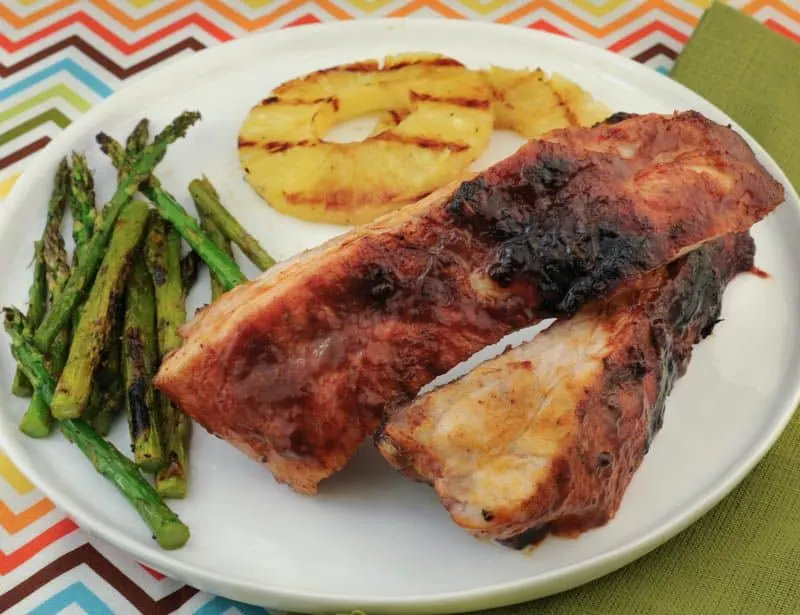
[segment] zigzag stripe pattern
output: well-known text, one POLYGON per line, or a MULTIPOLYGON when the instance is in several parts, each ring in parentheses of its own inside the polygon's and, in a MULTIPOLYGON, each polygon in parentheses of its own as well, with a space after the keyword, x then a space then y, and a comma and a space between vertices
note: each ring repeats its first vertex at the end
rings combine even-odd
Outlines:
MULTIPOLYGON (((181 55, 192 53, 256 31, 299 26, 324 21, 386 17, 439 17, 491 21, 550 32, 609 49, 667 73, 710 0, 413 0, 4 0, 0 4, 0 200, 7 194, 30 156, 46 146, 61 130, 127 81, 181 55)), ((0 573, 8 590, 0 596, 0 610, 47 615, 71 608, 98 614, 131 612, 218 615, 223 613, 268 614, 266 610, 203 594, 141 566, 108 545, 92 541, 38 492, 0 452, 0 573)), ((733 5, 790 39, 800 42, 800 6, 793 0, 728 0, 733 5)))

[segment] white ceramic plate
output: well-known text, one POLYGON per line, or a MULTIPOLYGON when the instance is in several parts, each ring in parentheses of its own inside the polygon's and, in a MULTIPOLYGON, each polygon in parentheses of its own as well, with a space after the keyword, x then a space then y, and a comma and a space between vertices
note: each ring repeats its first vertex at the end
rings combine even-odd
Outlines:
MULTIPOLYGON (((575 540, 548 538, 531 556, 475 540, 453 525, 429 488, 402 479, 369 446, 315 498, 302 497, 275 483, 264 469, 198 428, 193 443, 191 496, 173 505, 192 530, 191 543, 177 552, 160 551, 137 516, 71 445, 58 436, 42 442, 24 438, 16 429, 25 404, 9 395, 13 364, 5 341, 0 352, 0 445, 30 479, 84 527, 159 570, 211 592, 272 607, 309 612, 360 607, 371 613, 434 613, 476 609, 522 601, 569 588, 609 572, 643 555, 697 519, 735 486, 769 448, 788 421, 798 400, 800 376, 800 283, 800 220, 797 197, 774 162, 753 143, 763 163, 787 185, 788 202, 753 231, 758 245, 757 265, 771 274, 767 280, 745 275, 734 281, 724 297, 724 319, 711 338, 699 345, 689 370, 669 400, 664 427, 634 479, 614 521, 575 540)), ((694 108, 725 124, 732 121, 701 98, 648 68, 568 39, 510 27, 438 20, 434 21, 373 21, 304 27, 235 42, 178 62, 129 87, 76 122, 31 163, 1 213, 0 304, 24 305, 30 274, 31 244, 42 228, 49 187, 58 159, 73 149, 89 152, 101 199, 110 196, 115 175, 94 144, 93 136, 102 129, 122 139, 140 116, 149 116, 158 128, 183 109, 201 109, 204 119, 184 140, 174 145, 157 171, 164 183, 189 207, 186 185, 203 172, 218 186, 224 201, 280 260, 340 232, 341 228, 308 224, 282 216, 264 205, 241 178, 236 153, 236 131, 249 108, 283 80, 329 65, 402 51, 434 50, 455 56, 471 66, 541 67, 566 74, 613 108, 636 112, 663 112, 694 108)), ((519 140, 498 137, 483 164, 512 152, 519 140)), ((118 422, 111 438, 124 451, 130 446, 124 420, 118 422)), ((206 276, 193 294, 195 306, 208 300, 206 276)))

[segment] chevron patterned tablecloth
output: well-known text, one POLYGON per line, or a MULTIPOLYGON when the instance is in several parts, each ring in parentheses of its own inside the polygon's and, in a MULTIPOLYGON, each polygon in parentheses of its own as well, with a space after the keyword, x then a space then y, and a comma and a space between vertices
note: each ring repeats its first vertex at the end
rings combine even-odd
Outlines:
MULTIPOLYGON (((167 0, 0 0, 0 199, 6 196, 30 159, 73 120, 122 86, 123 81, 141 76, 158 65, 250 33, 335 20, 384 17, 442 17, 492 21, 562 34, 612 50, 667 73, 711 0, 167 0)), ((110 546, 89 537, 29 483, 0 450, 0 611, 44 614, 60 612, 117 613, 264 613, 268 611, 206 594, 150 571, 110 546)), ((736 0, 730 3, 783 35, 800 42, 800 0, 736 0)))

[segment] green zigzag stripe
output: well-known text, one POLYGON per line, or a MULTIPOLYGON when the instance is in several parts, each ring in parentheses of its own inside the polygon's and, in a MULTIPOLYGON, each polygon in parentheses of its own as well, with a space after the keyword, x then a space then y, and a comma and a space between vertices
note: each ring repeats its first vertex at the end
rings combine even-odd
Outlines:
POLYGON ((0 111, 0 123, 15 117, 41 103, 56 98, 61 98, 72 105, 79 113, 84 113, 93 105, 65 84, 57 84, 33 96, 22 101, 10 108, 4 111, 0 111))
POLYGON ((71 123, 71 119, 59 110, 54 107, 33 117, 3 133, 0 133, 0 147, 16 138, 36 128, 41 125, 52 122, 63 129, 71 123))

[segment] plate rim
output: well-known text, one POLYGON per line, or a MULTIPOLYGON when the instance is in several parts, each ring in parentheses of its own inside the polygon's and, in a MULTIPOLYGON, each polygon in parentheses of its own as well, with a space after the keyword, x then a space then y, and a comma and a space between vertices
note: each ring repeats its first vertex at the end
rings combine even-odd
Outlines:
MULTIPOLYGON (((154 544, 145 544, 127 536, 118 528, 85 514, 77 502, 73 503, 68 493, 49 489, 50 481, 27 462, 24 447, 6 434, 5 421, 0 415, 0 448, 33 485, 91 536, 99 537, 141 562, 174 578, 208 592, 235 597, 240 600, 255 599, 255 603, 293 610, 298 605, 329 609, 359 608, 373 613, 402 607, 428 613, 503 606, 565 591, 620 569, 668 541, 699 519, 726 497, 753 469, 772 447, 788 425, 800 403, 800 368, 798 364, 793 391, 788 393, 787 402, 744 459, 731 466, 714 487, 698 498, 682 514, 669 519, 623 545, 582 561, 524 579, 499 583, 476 589, 421 596, 407 595, 357 601, 350 595, 297 591, 243 580, 175 559, 154 544), (544 592, 536 590, 548 586, 544 592)), ((86 132, 87 128, 115 109, 151 91, 162 89, 174 77, 212 59, 223 59, 227 55, 234 57, 248 47, 258 48, 266 38, 278 45, 326 31, 347 35, 351 31, 381 29, 391 31, 403 28, 438 31, 443 29, 482 32, 503 29, 511 36, 527 37, 534 43, 539 40, 554 48, 566 47, 583 49, 588 63, 614 64, 619 78, 632 74, 704 101, 746 139, 760 160, 769 164, 786 189, 786 204, 795 204, 794 211, 800 222, 800 197, 780 166, 748 132, 714 104, 676 81, 628 58, 588 43, 540 31, 487 22, 425 18, 370 18, 349 21, 325 23, 258 33, 209 48, 158 68, 140 78, 135 78, 81 116, 34 157, 35 162, 28 166, 16 182, 0 210, 0 229, 9 224, 9 220, 25 203, 17 195, 26 193, 39 175, 39 169, 54 161, 54 152, 86 132)))

